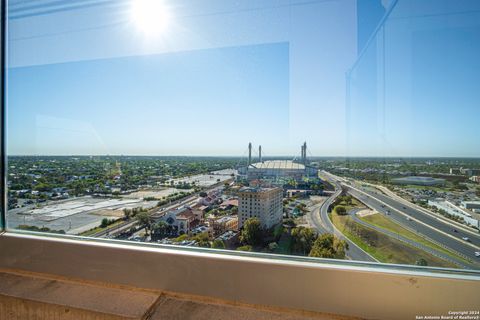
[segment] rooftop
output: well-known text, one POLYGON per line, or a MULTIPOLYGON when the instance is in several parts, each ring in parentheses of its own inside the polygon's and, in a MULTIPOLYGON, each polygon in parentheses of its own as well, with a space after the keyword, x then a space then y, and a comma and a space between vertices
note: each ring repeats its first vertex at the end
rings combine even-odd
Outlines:
POLYGON ((444 179, 435 178, 431 177, 417 176, 407 176, 409 177, 396 178, 392 180, 403 181, 417 181, 422 182, 439 181, 443 181, 444 179))
POLYGON ((239 192, 248 193, 246 192, 253 193, 269 191, 273 189, 278 189, 276 188, 257 187, 243 187, 241 188, 240 188, 239 192))
POLYGON ((249 166, 249 168, 260 169, 281 169, 300 170, 305 170, 305 166, 304 165, 300 163, 294 162, 291 160, 268 160, 270 161, 266 161, 254 163, 249 166))
POLYGON ((227 231, 218 237, 216 238, 224 241, 227 241, 236 236, 237 233, 233 231, 229 230, 230 231, 227 231))
POLYGON ((176 218, 179 219, 193 219, 195 216, 191 209, 188 208, 178 213, 176 213, 176 218))
POLYGON ((238 206, 238 199, 228 199, 228 200, 223 202, 222 205, 225 206, 238 206))
POLYGON ((480 201, 476 200, 472 200, 470 201, 462 201, 462 203, 467 204, 480 204, 480 201))
POLYGON ((445 179, 437 178, 422 176, 408 176, 406 177, 396 178, 392 179, 393 184, 394 183, 403 184, 424 185, 444 185, 446 180, 445 179))
POLYGON ((226 223, 232 220, 238 219, 238 217, 236 216, 226 216, 219 218, 217 221, 217 223, 226 223))

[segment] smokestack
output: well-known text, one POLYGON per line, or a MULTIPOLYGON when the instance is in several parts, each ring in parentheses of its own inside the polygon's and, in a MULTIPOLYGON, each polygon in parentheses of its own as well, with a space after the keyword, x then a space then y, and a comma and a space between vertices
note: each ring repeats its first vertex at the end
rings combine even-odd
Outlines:
POLYGON ((261 164, 262 160, 262 148, 260 144, 259 149, 259 161, 261 164))
POLYGON ((252 143, 250 142, 248 146, 249 151, 248 162, 248 167, 251 163, 252 157, 252 143))
POLYGON ((301 158, 300 160, 302 164, 304 161, 304 145, 301 145, 301 158))

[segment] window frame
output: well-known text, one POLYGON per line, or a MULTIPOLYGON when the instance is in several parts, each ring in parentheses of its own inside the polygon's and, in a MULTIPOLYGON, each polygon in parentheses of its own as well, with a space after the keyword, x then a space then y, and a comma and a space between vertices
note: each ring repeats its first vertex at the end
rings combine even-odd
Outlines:
POLYGON ((6 131, 5 129, 6 119, 5 114, 6 110, 5 106, 6 98, 6 66, 6 18, 6 0, 0 0, 0 65, 1 72, 0 81, 0 154, 0 189, 1 193, 0 208, 0 233, 5 231, 6 225, 7 196, 6 189, 7 184, 6 181, 6 162, 7 158, 6 154, 5 135, 6 131))
POLYGON ((0 270, 20 270, 37 273, 46 273, 75 279, 108 283, 215 298, 225 301, 335 314, 358 317, 373 318, 405 319, 424 314, 437 314, 474 308, 480 288, 480 272, 475 271, 336 260, 242 252, 214 249, 191 248, 152 244, 140 244, 123 241, 37 233, 6 229, 7 196, 6 187, 6 175, 7 159, 5 144, 6 50, 6 0, 1 0, 1 68, 0 153, 0 175, 2 196, 0 202, 0 270))

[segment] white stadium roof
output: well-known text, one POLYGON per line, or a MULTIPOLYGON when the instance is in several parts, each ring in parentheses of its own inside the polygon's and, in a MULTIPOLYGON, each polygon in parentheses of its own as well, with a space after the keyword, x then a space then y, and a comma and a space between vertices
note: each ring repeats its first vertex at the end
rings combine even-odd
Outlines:
POLYGON ((248 168, 265 169, 269 169, 300 170, 305 170, 305 166, 302 164, 294 162, 290 160, 268 160, 270 161, 265 161, 251 164, 248 168))

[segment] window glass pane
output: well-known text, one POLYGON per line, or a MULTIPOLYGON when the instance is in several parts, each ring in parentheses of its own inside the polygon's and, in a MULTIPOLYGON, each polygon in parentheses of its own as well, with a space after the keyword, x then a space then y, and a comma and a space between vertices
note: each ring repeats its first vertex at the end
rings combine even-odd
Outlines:
POLYGON ((101 0, 41 1, 17 0, 8 2, 7 77, 7 192, 8 202, 7 223, 8 229, 124 240, 196 248, 209 248, 297 256, 475 270, 480 268, 480 142, 478 131, 480 89, 475 77, 480 70, 480 3, 476 1, 421 1, 289 0, 263 1, 197 0, 101 0))

